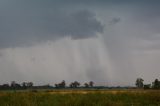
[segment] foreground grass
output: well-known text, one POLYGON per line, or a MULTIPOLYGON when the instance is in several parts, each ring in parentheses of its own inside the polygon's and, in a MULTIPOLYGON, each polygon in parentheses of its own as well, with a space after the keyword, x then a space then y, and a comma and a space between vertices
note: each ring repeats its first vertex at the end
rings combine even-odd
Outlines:
POLYGON ((60 91, 46 92, 38 91, 40 92, 0 92, 0 106, 160 106, 160 91, 73 91, 75 92, 69 91, 62 91, 63 93, 60 91))

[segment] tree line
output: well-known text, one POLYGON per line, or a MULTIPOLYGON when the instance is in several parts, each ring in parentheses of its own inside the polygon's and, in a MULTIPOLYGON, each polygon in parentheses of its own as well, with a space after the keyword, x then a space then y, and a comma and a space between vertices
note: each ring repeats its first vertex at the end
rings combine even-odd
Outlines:
POLYGON ((20 84, 15 81, 13 81, 9 84, 4 84, 0 85, 0 89, 21 89, 32 88, 33 86, 33 82, 24 82, 21 84, 20 84))
MULTIPOLYGON (((92 81, 87 82, 83 84, 81 84, 81 83, 77 81, 71 82, 67 87, 66 82, 67 81, 63 80, 59 83, 54 84, 54 87, 49 85, 50 84, 39 86, 34 86, 33 82, 23 82, 20 84, 14 81, 13 81, 9 84, 4 84, 0 85, 0 90, 11 89, 45 89, 52 88, 50 89, 56 88, 54 89, 67 88, 98 88, 96 89, 105 88, 111 89, 118 88, 135 88, 133 87, 119 87, 121 86, 116 87, 112 87, 98 86, 94 86, 95 83, 92 81)), ((135 83, 136 87, 136 88, 143 89, 160 89, 160 81, 157 79, 156 79, 150 84, 144 84, 144 80, 141 78, 137 78, 135 83)))
POLYGON ((4 84, 0 85, 0 90, 11 89, 32 89, 37 88, 35 89, 40 89, 43 88, 41 89, 50 88, 58 88, 56 89, 63 88, 76 88, 80 87, 80 86, 86 88, 90 88, 94 86, 94 82, 92 81, 91 81, 87 83, 85 83, 81 86, 81 85, 80 82, 76 81, 70 83, 69 86, 67 86, 65 80, 61 81, 63 82, 57 83, 56 83, 54 87, 49 85, 50 84, 38 86, 34 86, 33 82, 23 82, 20 84, 14 81, 13 81, 9 84, 4 84))
MULTIPOLYGON (((80 85, 80 82, 76 81, 72 82, 69 84, 70 89, 71 88, 76 88, 80 87, 81 83, 80 85)), ((66 83, 64 79, 61 83, 55 84, 55 87, 58 88, 65 88, 66 87, 66 83)), ((91 82, 85 83, 84 82, 83 87, 87 88, 92 87, 93 87, 94 83, 93 81, 89 81, 91 82)))
POLYGON ((160 89, 160 81, 157 79, 156 79, 150 84, 144 84, 144 80, 142 78, 138 78, 137 77, 136 82, 135 84, 137 88, 151 89, 160 89))

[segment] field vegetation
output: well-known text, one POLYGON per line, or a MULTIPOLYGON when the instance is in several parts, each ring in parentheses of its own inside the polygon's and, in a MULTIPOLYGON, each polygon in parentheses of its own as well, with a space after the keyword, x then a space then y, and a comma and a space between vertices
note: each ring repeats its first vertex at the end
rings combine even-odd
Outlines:
POLYGON ((0 94, 0 106, 160 106, 160 91, 156 90, 40 90, 30 90, 26 91, 1 91, 0 94))

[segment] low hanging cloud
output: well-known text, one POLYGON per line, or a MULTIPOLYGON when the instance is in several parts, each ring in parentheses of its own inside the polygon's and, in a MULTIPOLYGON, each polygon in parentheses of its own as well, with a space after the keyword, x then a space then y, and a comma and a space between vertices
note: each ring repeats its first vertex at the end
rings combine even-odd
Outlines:
POLYGON ((0 48, 16 47, 21 46, 25 46, 32 45, 38 42, 44 42, 50 40, 56 40, 65 37, 69 37, 72 39, 83 39, 91 37, 95 37, 97 33, 101 33, 103 32, 104 24, 103 26, 99 20, 98 20, 93 12, 86 10, 79 10, 71 11, 63 10, 58 10, 51 8, 43 8, 41 11, 41 8, 30 8, 28 7, 21 10, 13 6, 12 8, 2 8, 0 16, 0 48))

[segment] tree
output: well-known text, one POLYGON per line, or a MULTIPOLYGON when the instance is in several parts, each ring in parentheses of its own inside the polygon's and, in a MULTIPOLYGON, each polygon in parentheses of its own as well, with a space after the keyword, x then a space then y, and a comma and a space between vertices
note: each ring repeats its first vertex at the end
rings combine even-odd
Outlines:
POLYGON ((71 83, 70 86, 72 88, 76 88, 80 86, 80 83, 77 81, 75 81, 71 83))
POLYGON ((160 87, 160 81, 158 79, 155 79, 154 83, 153 81, 153 88, 155 89, 159 89, 160 87))
POLYGON ((64 79, 61 83, 57 84, 55 84, 55 87, 58 88, 65 88, 66 84, 64 79))
POLYGON ((15 90, 18 89, 22 88, 20 87, 22 86, 14 81, 12 81, 11 84, 11 88, 15 90))
POLYGON ((77 81, 74 82, 74 87, 76 88, 80 86, 80 83, 77 81))
POLYGON ((71 88, 75 87, 73 85, 73 81, 72 83, 70 83, 69 87, 71 88))
POLYGON ((65 88, 66 84, 64 79, 60 84, 61 87, 64 88, 65 88))
POLYGON ((143 81, 145 81, 141 78, 137 78, 135 85, 139 88, 143 88, 143 81))
POLYGON ((27 82, 24 82, 21 84, 23 88, 27 88, 27 82))
POLYGON ((16 87, 16 82, 14 81, 11 82, 11 87, 14 88, 16 87))
POLYGON ((94 83, 93 81, 90 81, 89 84, 90 87, 93 87, 94 83))
POLYGON ((58 84, 55 84, 55 87, 58 88, 58 84))
POLYGON ((88 83, 84 83, 84 85, 87 89, 89 86, 89 84, 88 83))
POLYGON ((27 87, 31 88, 32 86, 33 88, 33 82, 27 82, 27 87))
POLYGON ((0 87, 3 89, 9 89, 10 88, 9 84, 4 84, 0 87))

